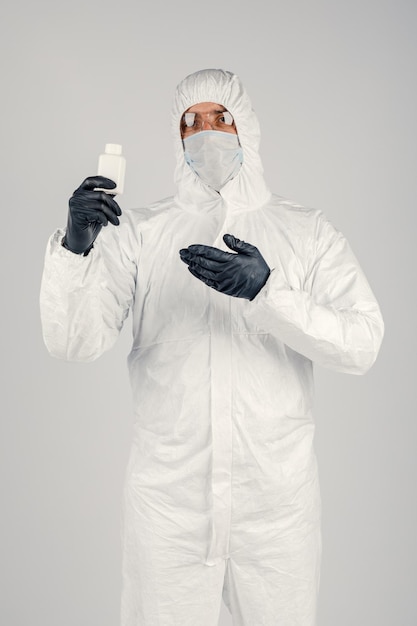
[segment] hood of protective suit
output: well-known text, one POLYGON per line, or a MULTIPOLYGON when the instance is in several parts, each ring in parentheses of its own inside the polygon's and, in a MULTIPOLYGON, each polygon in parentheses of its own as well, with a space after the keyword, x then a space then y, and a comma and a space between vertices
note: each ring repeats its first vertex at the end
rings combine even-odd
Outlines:
POLYGON ((176 199, 178 203, 192 210, 204 210, 204 205, 213 207, 218 204, 226 203, 228 209, 249 210, 259 208, 268 202, 271 196, 263 177, 263 168, 259 154, 260 132, 259 123, 248 96, 238 76, 231 72, 218 69, 205 69, 187 76, 177 87, 174 98, 172 117, 172 128, 174 139, 176 158, 175 180, 178 189, 176 199), (181 117, 188 108, 202 102, 213 102, 222 105, 233 115, 243 153, 243 162, 238 174, 217 192, 201 180, 192 170, 185 160, 180 128, 181 117))

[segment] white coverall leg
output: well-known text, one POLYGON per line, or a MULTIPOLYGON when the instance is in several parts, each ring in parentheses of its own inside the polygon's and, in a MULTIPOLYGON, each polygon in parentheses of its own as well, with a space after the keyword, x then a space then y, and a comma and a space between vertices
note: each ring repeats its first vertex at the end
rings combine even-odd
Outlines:
POLYGON ((271 193, 264 182, 259 154, 259 126, 246 93, 236 75, 220 70, 204 70, 184 79, 176 91, 172 117, 177 160, 176 174, 177 194, 143 209, 124 210, 119 227, 104 227, 87 257, 75 255, 61 246, 62 229, 51 237, 46 254, 41 296, 41 308, 44 338, 51 355, 68 360, 91 361, 112 347, 130 310, 133 317, 133 344, 128 360, 135 412, 134 439, 126 475, 123 538, 122 626, 217 626, 222 594, 232 613, 235 626, 314 626, 320 563, 320 499, 316 460, 313 448, 313 362, 341 372, 364 374, 374 363, 383 337, 383 322, 376 299, 348 243, 319 210, 305 208, 271 193), (197 177, 185 161, 179 127, 182 112, 198 102, 219 102, 234 115, 244 161, 238 174, 217 193, 197 177), (266 285, 252 302, 218 293, 189 274, 177 251, 197 242, 226 249, 221 237, 227 232, 258 247, 272 271, 266 285))

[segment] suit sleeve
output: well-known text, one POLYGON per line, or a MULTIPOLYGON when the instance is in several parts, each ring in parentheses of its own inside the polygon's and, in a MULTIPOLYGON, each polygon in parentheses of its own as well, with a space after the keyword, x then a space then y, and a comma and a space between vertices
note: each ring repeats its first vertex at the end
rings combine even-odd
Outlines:
POLYGON ((294 288, 287 283, 279 266, 274 268, 265 286, 254 300, 249 315, 253 323, 275 336, 291 348, 321 366, 338 371, 354 374, 365 374, 376 360, 384 334, 384 322, 376 299, 345 237, 326 220, 320 213, 314 236, 308 243, 311 253, 303 288, 294 288))
POLYGON ((51 237, 48 243, 45 257, 40 296, 40 308, 43 336, 47 349, 52 356, 71 361, 93 361, 114 345, 133 304, 140 247, 138 238, 127 218, 118 227, 108 226, 102 229, 90 253, 85 257, 66 250, 61 244, 65 230, 57 230, 51 237))

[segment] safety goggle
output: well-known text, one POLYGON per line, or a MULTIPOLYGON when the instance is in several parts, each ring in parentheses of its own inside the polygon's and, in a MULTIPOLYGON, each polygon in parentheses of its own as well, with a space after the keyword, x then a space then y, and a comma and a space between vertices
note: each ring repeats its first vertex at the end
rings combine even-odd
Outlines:
POLYGON ((183 132, 187 134, 197 132, 203 129, 204 124, 207 122, 213 130, 228 131, 234 125, 234 119, 232 115, 229 111, 221 111, 223 112, 210 113, 203 116, 198 113, 189 112, 185 112, 182 117, 181 124, 183 132))

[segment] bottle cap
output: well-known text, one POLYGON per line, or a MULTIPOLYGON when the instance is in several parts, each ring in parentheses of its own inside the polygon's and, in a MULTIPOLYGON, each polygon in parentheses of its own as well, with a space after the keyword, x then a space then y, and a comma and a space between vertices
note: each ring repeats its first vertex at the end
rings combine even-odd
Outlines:
POLYGON ((122 153, 122 145, 118 144, 106 144, 105 147, 105 153, 108 154, 117 155, 121 155, 122 153))

